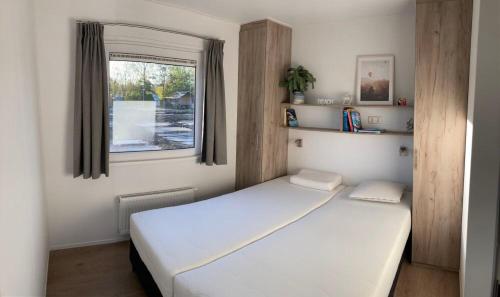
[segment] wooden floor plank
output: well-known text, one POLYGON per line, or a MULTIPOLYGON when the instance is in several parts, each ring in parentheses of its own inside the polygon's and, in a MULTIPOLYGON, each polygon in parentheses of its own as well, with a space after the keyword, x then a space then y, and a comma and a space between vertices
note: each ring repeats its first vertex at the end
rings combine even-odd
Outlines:
POLYGON ((55 251, 50 253, 47 293, 47 297, 60 297, 64 296, 71 297, 146 297, 146 296, 136 276, 132 271, 131 266, 128 260, 128 250, 129 246, 128 242, 122 242, 120 243, 55 251))
MULTIPOLYGON (((147 297, 131 267, 128 258, 128 242, 119 243, 55 251, 50 253, 47 293, 47 297, 147 297)), ((396 288, 395 297, 459 297, 458 273, 437 270, 403 263, 396 288)))
POLYGON ((395 292, 395 297, 459 297, 459 278, 458 273, 454 272, 440 270, 416 265, 411 265, 408 263, 403 263, 395 292))

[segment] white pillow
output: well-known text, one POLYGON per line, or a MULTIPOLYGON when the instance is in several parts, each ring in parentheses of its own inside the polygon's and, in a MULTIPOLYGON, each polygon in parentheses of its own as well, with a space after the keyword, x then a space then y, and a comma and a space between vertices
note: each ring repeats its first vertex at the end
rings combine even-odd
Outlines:
POLYGON ((342 184, 342 177, 338 174, 330 172, 306 169, 302 169, 297 175, 292 175, 290 178, 290 183, 319 190, 332 191, 338 186, 342 184))
POLYGON ((353 199, 369 200, 376 201, 384 202, 399 203, 406 187, 404 184, 386 181, 367 181, 360 184, 350 193, 349 197, 353 199))

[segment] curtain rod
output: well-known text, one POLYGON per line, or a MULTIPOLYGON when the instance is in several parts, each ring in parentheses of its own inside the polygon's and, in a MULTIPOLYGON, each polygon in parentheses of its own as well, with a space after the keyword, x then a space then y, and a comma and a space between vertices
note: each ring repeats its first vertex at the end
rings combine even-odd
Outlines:
MULTIPOLYGON (((181 35, 197 38, 205 40, 209 40, 214 39, 209 37, 192 33, 189 33, 165 28, 157 27, 146 25, 130 23, 118 22, 97 22, 103 25, 114 26, 122 26, 138 28, 144 29, 148 29, 156 31, 171 33, 181 35)), ((93 21, 80 20, 76 20, 76 23, 88 23, 93 21)))

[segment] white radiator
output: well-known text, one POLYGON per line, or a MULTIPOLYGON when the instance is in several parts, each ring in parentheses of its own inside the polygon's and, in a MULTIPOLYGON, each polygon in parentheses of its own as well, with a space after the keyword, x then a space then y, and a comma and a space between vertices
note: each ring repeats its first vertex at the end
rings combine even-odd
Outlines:
POLYGON ((127 194, 118 196, 119 210, 118 228, 120 234, 125 234, 129 233, 130 223, 130 218, 131 214, 142 211, 166 207, 179 205, 194 202, 194 196, 195 188, 180 188, 168 190, 143 193, 127 194))

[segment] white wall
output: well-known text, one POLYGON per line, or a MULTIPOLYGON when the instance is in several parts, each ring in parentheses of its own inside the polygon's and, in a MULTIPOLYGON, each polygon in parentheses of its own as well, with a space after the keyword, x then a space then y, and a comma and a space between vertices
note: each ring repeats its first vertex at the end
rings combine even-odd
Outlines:
POLYGON ((45 205, 42 186, 38 118, 36 67, 34 56, 33 9, 31 0, 8 0, 2 2, 0 13, 0 34, 1 38, 0 55, 0 165, 0 296, 45 296, 45 285, 48 255, 45 205))
POLYGON ((496 0, 478 0, 474 2, 469 99, 465 172, 462 235, 461 266, 460 272, 461 296, 472 297, 491 297, 495 275, 497 249, 500 166, 500 116, 500 86, 497 81, 500 76, 500 2, 496 0))
POLYGON ((82 244, 105 242, 120 239, 117 232, 117 217, 115 196, 120 194, 165 189, 173 187, 192 186, 199 188, 198 197, 206 197, 234 190, 235 168, 235 157, 238 49, 239 25, 217 20, 209 17, 143 0, 36 0, 36 29, 39 46, 37 52, 40 87, 42 143, 48 205, 50 244, 52 248, 66 247, 82 244), (73 179, 71 172, 72 148, 74 56, 75 30, 73 19, 86 19, 143 23, 206 35, 226 40, 225 47, 225 61, 228 156, 228 165, 208 167, 197 163, 195 158, 182 158, 160 161, 111 164, 110 177, 93 180, 73 179))
MULTIPOLYGON (((307 101, 314 103, 316 98, 342 98, 345 93, 355 94, 356 55, 395 54, 395 98, 408 97, 413 104, 414 92, 415 43, 415 14, 350 19, 323 24, 312 24, 293 27, 292 64, 302 64, 313 73, 317 79, 316 87, 306 93, 307 101)), ((289 145, 289 171, 293 172, 299 168, 305 167, 336 171, 343 174, 347 183, 355 184, 364 179, 381 178, 412 184, 412 156, 399 157, 399 145, 405 145, 412 152, 413 142, 412 137, 404 136, 377 136, 373 135, 359 136, 332 133, 291 131, 289 136, 292 140, 289 145), (293 143, 294 138, 303 138, 305 147, 297 148, 293 143)), ((299 123, 305 126, 338 127, 339 112, 332 109, 312 107, 300 107, 296 109, 299 123)), ((363 118, 369 115, 382 116, 384 123, 380 128, 404 130, 406 121, 412 116, 413 109, 398 110, 359 108, 363 118)))
POLYGON ((399 156, 399 146, 404 145, 408 147, 412 147, 412 138, 389 135, 357 135, 291 130, 289 136, 291 142, 295 139, 299 138, 303 139, 303 147, 299 148, 290 142, 289 147, 289 171, 293 173, 302 168, 312 168, 333 171, 342 174, 344 184, 354 185, 364 180, 379 179, 398 181, 412 186, 412 169, 411 156, 405 157, 399 156))

